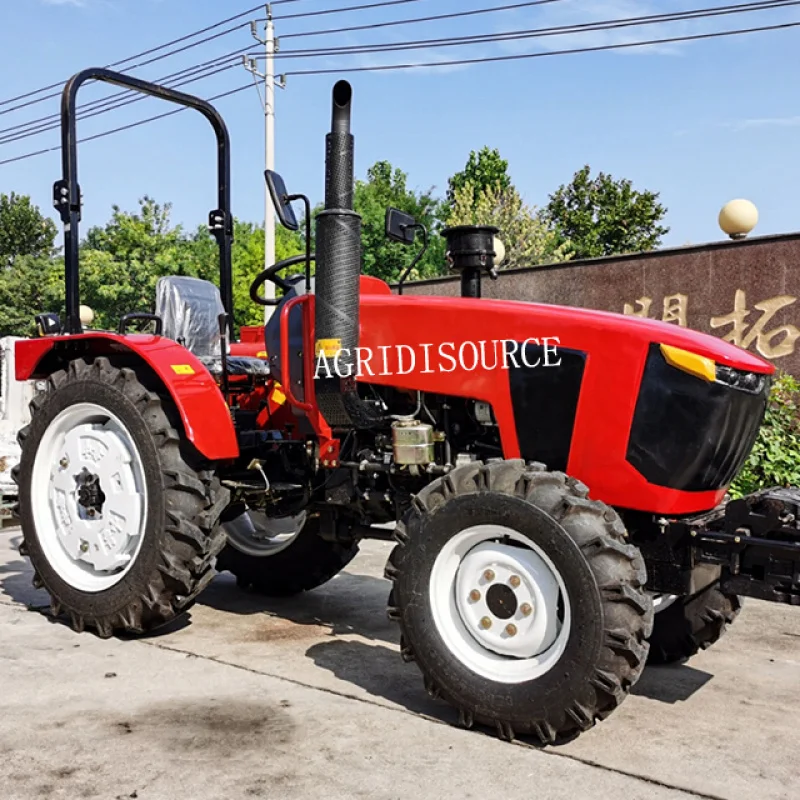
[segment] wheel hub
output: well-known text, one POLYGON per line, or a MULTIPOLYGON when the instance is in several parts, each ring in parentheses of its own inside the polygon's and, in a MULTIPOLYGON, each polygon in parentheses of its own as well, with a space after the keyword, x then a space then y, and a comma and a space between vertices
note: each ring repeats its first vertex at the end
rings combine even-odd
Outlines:
POLYGON ((559 586, 552 572, 540 556, 532 550, 494 542, 485 542, 474 547, 465 555, 457 572, 455 584, 455 601, 460 617, 470 634, 482 647, 500 655, 528 658, 538 655, 551 646, 557 637, 561 624, 559 617, 559 586))
POLYGON ((100 485, 99 475, 91 473, 84 467, 81 471, 75 478, 77 486, 77 499, 80 510, 89 518, 96 518, 102 515, 102 506, 106 499, 100 485))
POLYGON ((87 591, 101 591, 118 582, 132 564, 143 537, 147 503, 143 462, 134 443, 122 422, 102 407, 91 403, 82 403, 68 407, 51 422, 40 443, 34 468, 32 499, 36 529, 49 561, 64 580, 76 588, 87 591))
POLYGON ((519 605, 514 591, 511 587, 504 584, 495 583, 489 587, 486 593, 486 600, 489 611, 496 617, 502 620, 510 619, 515 613, 519 605))

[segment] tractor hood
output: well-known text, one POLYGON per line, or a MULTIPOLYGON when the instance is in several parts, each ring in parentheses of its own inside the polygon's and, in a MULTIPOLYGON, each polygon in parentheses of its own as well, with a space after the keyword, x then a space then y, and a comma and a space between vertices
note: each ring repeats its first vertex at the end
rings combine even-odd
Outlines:
POLYGON ((499 425, 505 456, 538 460, 581 479, 608 504, 625 505, 638 496, 640 508, 661 513, 689 513, 715 507, 749 453, 763 418, 774 368, 771 363, 719 338, 657 321, 593 310, 514 301, 361 293, 359 381, 478 400, 490 405, 499 425))

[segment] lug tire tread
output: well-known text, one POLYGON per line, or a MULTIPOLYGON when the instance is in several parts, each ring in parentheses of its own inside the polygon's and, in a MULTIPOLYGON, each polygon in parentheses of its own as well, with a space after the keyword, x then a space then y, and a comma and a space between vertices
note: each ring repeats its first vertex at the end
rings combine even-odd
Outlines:
MULTIPOLYGON (((77 382, 100 383, 118 390, 138 411, 147 427, 157 451, 164 492, 164 519, 162 543, 157 566, 145 584, 136 587, 128 604, 109 613, 88 614, 72 608, 58 596, 34 565, 33 586, 44 588, 51 594, 51 608, 66 616, 77 633, 91 628, 102 638, 108 638, 119 632, 143 634, 163 626, 188 609, 215 575, 215 558, 225 544, 224 533, 218 523, 219 515, 227 504, 229 493, 211 471, 193 468, 183 453, 181 436, 170 423, 159 395, 148 390, 139 380, 134 369, 115 367, 108 358, 99 357, 91 361, 80 359, 71 361, 66 369, 53 373, 47 381, 45 390, 37 394, 30 403, 32 417, 41 412, 53 395, 69 384, 77 382)), ((24 481, 30 479, 32 464, 25 470, 17 470, 14 477, 22 492, 24 481)), ((23 541, 20 547, 20 554, 31 556, 26 526, 23 522, 23 541)), ((31 429, 29 424, 18 433, 18 440, 23 451, 31 429)))
POLYGON ((627 696, 645 668, 654 619, 652 602, 644 590, 647 578, 645 562, 638 548, 627 543, 627 534, 621 519, 613 509, 589 498, 587 486, 560 472, 548 472, 543 464, 516 459, 490 464, 475 462, 459 467, 421 490, 394 531, 396 544, 389 556, 384 575, 395 584, 400 576, 399 560, 402 549, 424 545, 415 537, 425 516, 433 516, 452 498, 467 494, 488 492, 506 494, 531 503, 547 513, 563 527, 582 552, 594 574, 603 599, 604 618, 604 646, 591 683, 595 689, 593 702, 575 700, 561 719, 535 716, 525 720, 489 717, 478 709, 463 706, 430 676, 412 648, 393 585, 388 599, 387 616, 399 624, 401 633, 401 654, 404 661, 415 661, 422 671, 428 694, 433 690, 456 708, 461 724, 468 728, 477 722, 495 730, 500 739, 511 740, 518 734, 531 735, 544 746, 569 741, 607 717, 627 696))

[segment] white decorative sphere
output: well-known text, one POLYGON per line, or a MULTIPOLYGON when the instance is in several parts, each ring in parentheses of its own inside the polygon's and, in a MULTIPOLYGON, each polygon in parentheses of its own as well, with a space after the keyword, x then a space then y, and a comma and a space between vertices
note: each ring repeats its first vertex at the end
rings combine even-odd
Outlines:
POLYGON ((505 259, 506 255, 506 249, 501 239, 500 240, 496 235, 493 240, 493 245, 495 253, 494 262, 496 266, 501 265, 505 259))
POLYGON ((759 216, 756 206, 751 202, 745 199, 736 199, 727 203, 721 210, 719 216, 719 224, 721 229, 732 238, 744 238, 754 229, 758 222, 759 216))
POLYGON ((94 312, 89 306, 85 305, 79 305, 79 314, 80 320, 82 324, 87 326, 91 324, 94 320, 95 316, 94 312))

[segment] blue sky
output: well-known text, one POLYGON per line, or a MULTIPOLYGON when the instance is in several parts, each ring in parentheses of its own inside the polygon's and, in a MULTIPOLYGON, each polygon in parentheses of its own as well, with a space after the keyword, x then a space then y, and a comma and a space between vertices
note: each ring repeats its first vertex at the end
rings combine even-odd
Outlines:
MULTIPOLYGON (((496 146, 509 162, 512 178, 528 204, 539 206, 583 164, 632 180, 636 188, 657 190, 668 209, 666 246, 721 239, 716 217, 724 201, 744 196, 756 203, 761 213, 756 235, 798 230, 796 188, 800 183, 800 59, 796 58, 800 27, 787 30, 681 44, 462 67, 343 75, 353 82, 357 177, 363 177, 370 164, 383 158, 407 172, 410 186, 444 192, 448 176, 463 167, 471 149, 496 146)), ((105 65, 211 24, 256 5, 252 0, 27 0, 5 1, 0 22, 0 101, 63 79, 85 67, 105 65)), ((173 220, 194 228, 215 204, 214 135, 200 116, 186 113, 83 145, 80 155, 85 224, 100 224, 109 218, 114 203, 132 211, 143 194, 173 205, 173 220)), ((596 21, 722 5, 724 0, 664 0, 660 3, 623 0, 557 0, 539 7, 448 21, 283 41, 282 50, 439 38, 596 21)), ((507 43, 386 54, 278 60, 277 71, 439 60, 555 50, 800 21, 800 6, 697 21, 507 43)), ((276 163, 292 191, 306 191, 314 203, 322 196, 324 136, 330 120, 329 97, 336 75, 291 77, 277 98, 276 163)), ((255 87, 218 102, 233 137, 233 209, 240 219, 263 220, 263 119, 255 87)), ((511 0, 418 0, 394 7, 281 22, 280 15, 336 8, 333 0, 303 0, 274 7, 278 35, 503 5, 511 0)), ((51 184, 61 174, 58 150, 0 168, 0 192, 28 193, 51 216, 51 184)), ((245 29, 135 71, 152 80, 250 44, 250 30, 245 29)), ((170 109, 155 100, 146 100, 79 124, 79 135, 86 136, 170 109)), ((207 97, 253 82, 241 66, 184 88, 207 97)), ((58 144, 57 131, 0 146, 0 160, 58 144)), ((0 116, 2 129, 59 111, 58 98, 0 116)), ((89 84, 80 95, 83 102, 97 99, 113 89, 89 84)))

